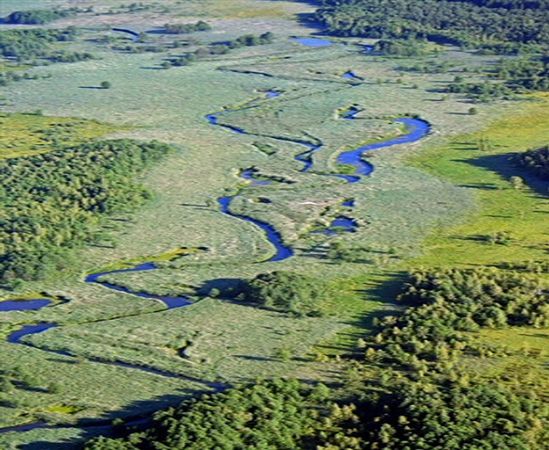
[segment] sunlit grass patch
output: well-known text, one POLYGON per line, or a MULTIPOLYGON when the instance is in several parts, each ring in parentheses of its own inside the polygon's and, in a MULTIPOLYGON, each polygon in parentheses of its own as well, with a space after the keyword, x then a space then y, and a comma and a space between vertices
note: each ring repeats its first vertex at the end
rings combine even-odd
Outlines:
POLYGON ((134 258, 127 260, 118 261, 100 269, 104 272, 127 269, 143 263, 160 263, 173 261, 184 256, 197 254, 205 250, 205 248, 200 248, 194 247, 190 248, 186 247, 178 247, 156 255, 145 256, 138 258, 134 258))
POLYGON ((32 114, 0 114, 0 159, 28 156, 47 152, 53 150, 55 146, 64 145, 62 146, 73 145, 108 134, 118 129, 111 125, 104 124, 96 121, 70 118, 42 116, 40 112, 32 114))
POLYGON ((549 143, 549 97, 537 96, 540 101, 524 104, 519 112, 495 121, 485 130, 453 139, 447 145, 432 148, 413 158, 411 162, 417 167, 457 184, 471 189, 475 192, 478 212, 470 216, 466 223, 447 229, 441 229, 425 242, 425 255, 410 262, 407 266, 444 266, 490 264, 512 261, 536 260, 546 257, 548 206, 542 184, 522 169, 514 166, 508 159, 508 154, 549 143), (536 190, 526 187, 516 190, 509 181, 510 175, 519 175, 536 190), (490 244, 490 237, 497 233, 506 233, 510 239, 506 244, 490 244))
POLYGON ((509 355, 490 359, 490 363, 480 363, 473 358, 471 366, 486 377, 502 376, 504 380, 520 380, 520 384, 516 385, 516 390, 533 391, 549 400, 549 369, 548 362, 549 352, 547 343, 549 339, 549 329, 521 328, 507 328, 505 329, 489 329, 483 330, 477 336, 482 343, 504 349, 509 355))

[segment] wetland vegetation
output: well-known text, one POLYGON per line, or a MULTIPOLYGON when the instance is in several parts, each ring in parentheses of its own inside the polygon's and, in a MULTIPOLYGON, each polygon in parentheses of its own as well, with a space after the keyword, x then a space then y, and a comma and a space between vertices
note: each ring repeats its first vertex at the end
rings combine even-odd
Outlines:
POLYGON ((302 449, 540 449, 547 440, 549 305, 547 225, 549 114, 547 36, 549 5, 543 0, 350 0, 316 2, 261 0, 135 2, 105 1, 38 0, 24 9, 16 0, 4 0, 0 28, 0 347, 0 448, 109 450, 237 448, 302 449))

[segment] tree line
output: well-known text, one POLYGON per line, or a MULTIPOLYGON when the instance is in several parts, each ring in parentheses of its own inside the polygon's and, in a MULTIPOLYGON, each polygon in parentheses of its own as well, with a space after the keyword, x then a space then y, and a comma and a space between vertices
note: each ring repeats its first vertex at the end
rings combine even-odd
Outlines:
POLYGON ((258 275, 250 281, 244 283, 240 295, 243 301, 266 308, 298 316, 316 316, 321 315, 329 292, 326 283, 317 278, 302 274, 285 271, 277 271, 269 273, 263 273, 258 275))
POLYGON ((399 40, 393 40, 381 39, 375 43, 373 50, 375 53, 379 53, 384 55, 408 57, 423 56, 427 54, 431 51, 426 40, 418 39, 413 38, 405 41, 399 40))
POLYGON ((132 210, 149 198, 150 194, 135 180, 136 176, 171 151, 170 146, 157 142, 138 142, 124 139, 120 140, 89 142, 75 147, 55 149, 49 153, 23 158, 16 158, 0 161, 0 208, 2 212, 0 219, 0 283, 8 287, 16 287, 23 280, 34 280, 46 277, 70 264, 69 258, 71 250, 96 241, 101 218, 112 213, 132 210))
POLYGON ((516 94, 521 94, 534 91, 544 91, 549 89, 549 56, 528 56, 515 59, 503 59, 499 61, 493 66, 485 70, 486 80, 479 82, 466 82, 461 76, 457 76, 456 79, 447 86, 446 91, 452 93, 463 93, 474 100, 485 102, 493 99, 504 98, 510 98, 516 94))
POLYGON ((74 41, 79 33, 75 27, 69 27, 65 29, 39 29, 9 30, 0 32, 0 56, 7 58, 11 58, 24 63, 32 63, 40 59, 46 60, 52 62, 73 62, 91 59, 94 56, 86 52, 70 52, 63 50, 56 50, 52 44, 60 42, 74 41))
POLYGON ((223 55, 229 53, 231 50, 239 48, 270 44, 274 39, 274 34, 270 32, 267 32, 260 35, 247 34, 239 37, 233 40, 198 48, 193 52, 187 52, 180 56, 170 58, 162 63, 162 67, 167 69, 173 66, 178 67, 186 66, 196 61, 210 56, 223 55))
POLYGON ((213 28, 209 24, 203 21, 199 21, 193 24, 168 24, 170 23, 164 25, 163 32, 170 34, 187 34, 195 32, 209 31, 213 28))
POLYGON ((29 72, 25 72, 21 73, 17 71, 6 71, 4 72, 0 72, 0 86, 6 86, 12 82, 16 82, 24 80, 29 80, 46 79, 51 77, 51 74, 46 75, 30 74, 29 72))
POLYGON ((319 316, 324 313, 326 302, 332 294, 327 284, 322 280, 315 277, 295 272, 285 271, 275 271, 266 273, 261 273, 250 279, 239 279, 220 288, 216 288, 200 291, 199 295, 228 299, 283 313, 287 313, 296 317, 319 316))

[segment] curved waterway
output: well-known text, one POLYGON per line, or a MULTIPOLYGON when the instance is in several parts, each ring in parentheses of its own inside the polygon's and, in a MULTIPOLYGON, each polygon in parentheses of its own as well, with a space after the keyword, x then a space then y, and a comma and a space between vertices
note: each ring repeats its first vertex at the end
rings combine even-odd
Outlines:
MULTIPOLYGON (((94 273, 86 276, 85 281, 87 283, 97 284, 109 289, 120 292, 137 296, 142 298, 154 300, 161 302, 169 309, 177 308, 187 306, 192 303, 188 297, 182 296, 163 296, 135 291, 123 286, 119 286, 105 281, 101 281, 102 277, 115 274, 156 270, 158 268, 155 263, 147 262, 135 266, 131 268, 111 271, 94 273)), ((34 346, 21 340, 26 336, 38 334, 59 326, 57 323, 39 323, 33 324, 25 325, 8 335, 7 340, 9 343, 34 346)), ((4 302, 0 302, 0 311, 23 311, 32 309, 36 310, 49 305, 52 301, 45 299, 36 299, 36 300, 4 302)), ((112 364, 146 371, 166 376, 174 376, 169 373, 144 367, 121 362, 112 362, 112 364)), ((41 350, 66 356, 74 356, 67 352, 43 349, 41 350)), ((103 362, 99 360, 95 362, 103 362)))
MULTIPOLYGON (((374 166, 363 159, 364 153, 388 147, 416 142, 426 136, 430 131, 430 124, 424 120, 412 118, 399 118, 394 121, 402 124, 406 127, 407 133, 392 139, 359 147, 355 149, 341 153, 337 159, 338 163, 354 167, 354 174, 334 174, 334 176, 341 178, 350 183, 360 182, 362 176, 369 176, 374 170, 374 166)), ((237 195, 220 197, 218 201, 221 212, 230 216, 252 223, 264 231, 268 240, 277 252, 267 261, 272 262, 282 261, 293 256, 294 252, 292 248, 284 244, 282 237, 273 225, 245 215, 233 213, 230 208, 232 202, 237 195)), ((307 151, 297 155, 295 159, 305 164, 300 172, 308 172, 313 166, 313 154, 322 149, 322 144, 313 144, 300 140, 272 137, 276 139, 291 142, 308 147, 307 151)), ((351 232, 356 231, 358 225, 354 219, 345 217, 337 217, 326 232, 329 233, 339 229, 351 232)), ((249 135, 255 135, 239 127, 220 123, 219 118, 220 113, 206 115, 206 118, 211 125, 218 126, 238 134, 249 135)), ((242 178, 253 181, 252 185, 264 185, 269 183, 263 183, 259 180, 255 179, 253 170, 248 169, 241 172, 242 178)), ((343 116, 346 120, 357 120, 356 115, 361 111, 355 107, 351 107, 343 116)), ((267 98, 277 97, 277 95, 270 97, 267 93, 267 98)))
POLYGON ((117 32, 124 33, 130 36, 131 36, 132 41, 136 42, 138 41, 140 37, 140 33, 134 31, 129 29, 123 28, 118 28, 114 27, 116 28, 112 28, 112 31, 117 32))
POLYGON ((244 220, 257 226, 264 231, 269 242, 274 246, 276 253, 271 258, 266 261, 270 262, 280 262, 293 256, 294 252, 292 248, 284 244, 281 234, 270 224, 248 216, 233 213, 230 208, 232 202, 236 196, 225 196, 219 198, 218 201, 221 212, 232 217, 244 220))
POLYGON ((147 262, 135 266, 131 268, 91 274, 85 278, 85 282, 98 284, 104 287, 120 292, 137 296, 142 298, 156 300, 162 302, 169 309, 177 308, 187 306, 192 303, 187 296, 163 296, 151 294, 143 292, 134 291, 126 287, 113 284, 101 280, 102 277, 115 274, 148 271, 159 269, 155 263, 147 262))
MULTIPOLYGON (((353 174, 337 174, 337 176, 346 180, 351 183, 359 182, 362 176, 369 176, 374 170, 374 166, 363 159, 365 153, 397 145, 407 144, 417 142, 429 134, 431 127, 429 123, 421 119, 413 118, 400 118, 395 120, 396 123, 401 123, 406 127, 407 133, 392 139, 362 146, 352 150, 343 152, 337 157, 337 162, 348 166, 352 166, 356 169, 353 174)), ((353 112, 345 117, 346 119, 355 120, 358 110, 354 109, 353 112)))

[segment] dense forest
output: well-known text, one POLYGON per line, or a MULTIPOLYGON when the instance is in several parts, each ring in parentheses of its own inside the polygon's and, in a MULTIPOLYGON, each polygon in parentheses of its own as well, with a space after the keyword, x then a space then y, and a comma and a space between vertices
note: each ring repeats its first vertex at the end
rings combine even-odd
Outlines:
POLYGON ((381 39, 376 42, 373 49, 375 53, 379 53, 385 55, 390 55, 408 57, 421 56, 429 53, 429 48, 425 40, 411 39, 405 40, 389 40, 381 39))
POLYGON ((410 274, 397 299, 407 307, 401 314, 388 316, 377 322, 377 332, 361 340, 362 356, 359 361, 352 361, 347 381, 340 386, 306 385, 294 380, 261 381, 254 384, 232 387, 226 391, 183 402, 180 406, 159 412, 154 416, 153 425, 144 431, 129 433, 120 428, 120 437, 94 439, 86 444, 86 450, 163 450, 216 448, 357 450, 362 449, 406 450, 426 449, 465 450, 535 450, 542 448, 547 438, 549 415, 534 390, 509 387, 509 374, 505 374, 506 382, 496 376, 486 379, 472 373, 463 362, 464 355, 488 357, 498 351, 477 342, 472 331, 484 328, 530 325, 541 326, 549 322, 548 293, 541 288, 540 280, 532 273, 490 268, 460 270, 417 271, 410 274))
POLYGON ((316 19, 326 25, 330 33, 345 36, 360 36, 374 38, 424 38, 443 43, 447 42, 469 47, 481 47, 492 48, 499 51, 507 51, 523 46, 542 48, 549 43, 549 6, 546 1, 516 0, 493 1, 483 0, 425 0, 421 2, 406 0, 324 0, 323 5, 316 13, 316 19))
POLYGON ((111 213, 131 210, 149 197, 148 192, 135 181, 135 177, 170 151, 172 147, 156 142, 144 143, 127 140, 112 140, 87 143, 74 147, 55 150, 49 153, 23 158, 16 158, 0 161, 0 208, 2 212, 0 219, 0 282, 6 286, 15 285, 18 280, 32 280, 42 278, 71 263, 67 260, 69 250, 94 241, 100 217, 111 213))
POLYGON ((549 57, 530 56, 513 59, 503 59, 485 70, 485 80, 481 82, 466 82, 462 76, 456 76, 455 80, 448 85, 447 91, 451 93, 460 93, 465 94, 473 100, 482 101, 488 101, 495 98, 509 98, 516 94, 524 93, 532 91, 544 91, 549 89, 549 57))
POLYGON ((388 382, 383 380, 367 394, 356 398, 352 402, 334 401, 331 389, 321 384, 311 388, 292 380, 274 380, 233 388, 224 393, 209 395, 156 414, 153 427, 146 431, 134 433, 125 438, 97 438, 86 444, 86 450, 166 450, 249 449, 364 450, 368 449, 401 450, 437 449, 454 450, 492 449, 496 450, 539 449, 543 432, 540 428, 537 411, 543 406, 536 398, 515 395, 506 387, 485 383, 462 384, 447 379, 445 387, 430 383, 421 384, 403 380, 388 382))

